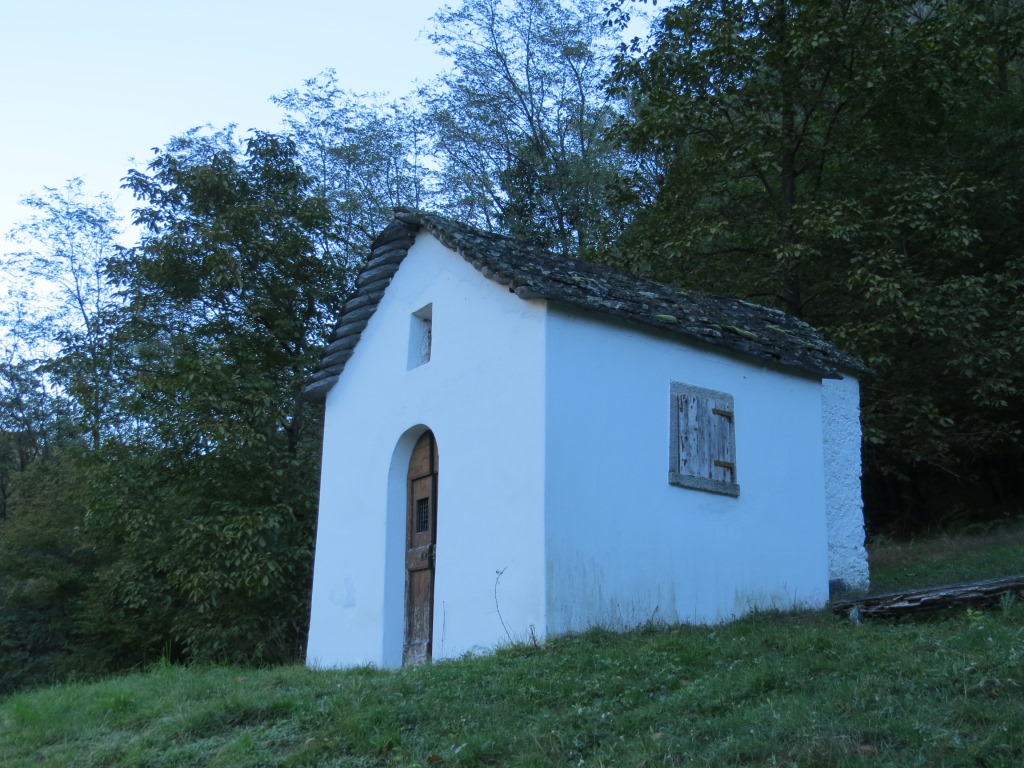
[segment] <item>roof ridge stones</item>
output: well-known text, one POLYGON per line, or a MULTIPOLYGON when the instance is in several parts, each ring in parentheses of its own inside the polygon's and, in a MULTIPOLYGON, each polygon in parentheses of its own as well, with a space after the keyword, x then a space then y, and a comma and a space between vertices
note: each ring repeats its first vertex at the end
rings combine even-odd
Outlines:
POLYGON ((506 287, 523 300, 540 299, 590 310, 615 320, 632 323, 818 377, 838 378, 842 371, 862 373, 867 370, 859 360, 840 351, 810 325, 779 310, 736 299, 723 298, 627 275, 606 266, 558 255, 507 236, 492 233, 434 214, 396 207, 394 219, 371 244, 371 255, 355 280, 355 289, 343 306, 338 324, 303 393, 310 400, 322 402, 341 374, 387 287, 421 230, 428 233, 469 262, 487 278, 506 287))

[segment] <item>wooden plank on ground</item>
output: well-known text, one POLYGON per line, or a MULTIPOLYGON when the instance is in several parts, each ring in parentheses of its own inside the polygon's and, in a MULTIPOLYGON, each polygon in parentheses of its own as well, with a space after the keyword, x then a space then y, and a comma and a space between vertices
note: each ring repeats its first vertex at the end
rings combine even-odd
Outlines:
POLYGON ((858 618, 890 618, 908 614, 939 610, 959 606, 986 606, 998 604, 1006 594, 1024 596, 1024 573, 1015 576, 876 595, 838 602, 832 607, 835 613, 858 618))

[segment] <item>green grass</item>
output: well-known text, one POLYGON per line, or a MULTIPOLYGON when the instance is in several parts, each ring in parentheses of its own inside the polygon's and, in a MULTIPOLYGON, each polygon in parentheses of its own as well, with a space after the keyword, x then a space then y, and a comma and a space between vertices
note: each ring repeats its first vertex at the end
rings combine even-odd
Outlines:
POLYGON ((971 579, 994 578, 1024 573, 1024 525, 1001 527, 981 534, 969 536, 945 536, 902 543, 887 541, 871 548, 870 554, 872 590, 876 592, 954 583, 971 579))
MULTIPOLYGON (((67 684, 0 700, 0 766, 488 766, 1015 766, 1024 764, 1024 598, 991 612, 959 611, 931 619, 854 626, 825 612, 755 615, 722 627, 662 627, 620 635, 602 632, 552 640, 541 647, 512 646, 490 655, 395 672, 373 670, 313 671, 298 667, 257 670, 160 666, 146 672, 89 684, 67 684)), ((887 589, 1024 571, 1024 529, 989 537, 881 546, 873 550, 874 577, 887 589)))

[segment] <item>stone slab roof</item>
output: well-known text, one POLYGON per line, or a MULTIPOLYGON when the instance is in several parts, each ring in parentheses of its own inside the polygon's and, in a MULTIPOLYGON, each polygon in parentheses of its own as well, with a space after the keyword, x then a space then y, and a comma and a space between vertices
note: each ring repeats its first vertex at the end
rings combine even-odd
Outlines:
POLYGON ((427 232, 476 267, 484 277, 505 286, 523 300, 544 299, 554 303, 579 307, 608 317, 678 337, 687 342, 711 346, 818 377, 837 378, 844 371, 859 373, 867 371, 861 362, 836 348, 811 326, 780 311, 735 299, 720 298, 624 274, 605 266, 560 256, 508 237, 481 230, 435 214, 400 208, 389 226, 373 241, 370 257, 355 281, 355 290, 344 305, 337 326, 303 394, 310 400, 321 402, 341 374, 372 314, 419 232, 427 232))

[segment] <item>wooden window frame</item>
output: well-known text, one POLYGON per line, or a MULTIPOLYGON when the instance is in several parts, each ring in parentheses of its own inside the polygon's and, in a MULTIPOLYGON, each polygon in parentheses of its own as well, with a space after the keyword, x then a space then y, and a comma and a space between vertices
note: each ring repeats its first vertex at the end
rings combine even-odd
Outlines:
POLYGON ((678 382, 670 382, 670 455, 669 482, 675 486, 732 496, 739 496, 740 490, 737 477, 734 398, 727 393, 678 382), (694 417, 697 423, 691 430, 681 426, 681 422, 687 422, 694 417), (679 415, 685 406, 688 415, 685 420, 679 415))

